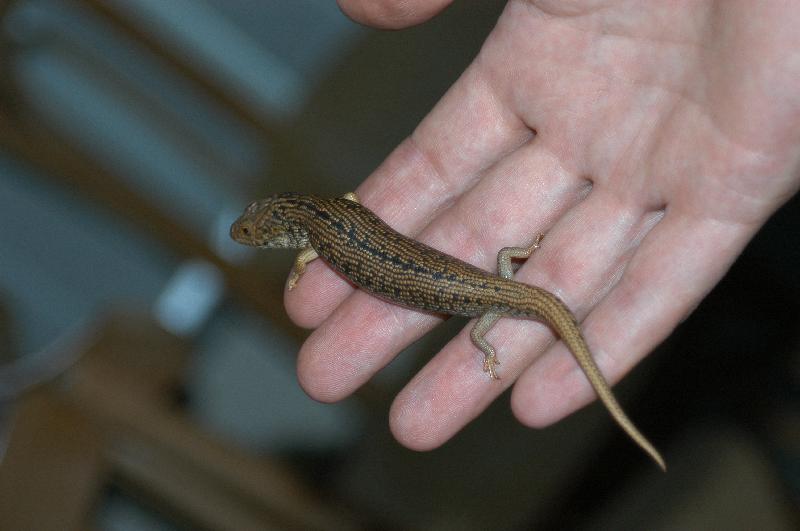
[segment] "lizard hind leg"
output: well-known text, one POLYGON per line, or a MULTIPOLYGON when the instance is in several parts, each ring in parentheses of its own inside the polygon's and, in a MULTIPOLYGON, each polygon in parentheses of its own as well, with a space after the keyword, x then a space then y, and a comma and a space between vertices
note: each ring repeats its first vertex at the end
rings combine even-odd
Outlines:
MULTIPOLYGON (((483 370, 488 373, 492 379, 499 379, 495 367, 500 364, 493 346, 485 339, 485 335, 497 321, 501 317, 501 313, 488 312, 481 316, 471 330, 470 335, 472 341, 484 354, 483 370)), ((544 234, 539 234, 534 243, 530 246, 525 248, 519 247, 507 247, 500 250, 497 257, 498 265, 498 274, 505 279, 511 279, 513 275, 511 264, 512 258, 528 258, 539 246, 544 234)))
POLYGON ((489 373, 490 379, 499 379, 496 371, 495 366, 499 364, 494 347, 485 340, 485 335, 501 316, 501 314, 493 312, 488 312, 481 316, 471 330, 470 335, 472 341, 484 354, 484 358, 483 371, 489 373))
POLYGON ((498 275, 506 279, 511 279, 513 276, 513 269, 511 263, 511 259, 518 258, 527 259, 538 248, 545 234, 539 234, 533 244, 528 247, 506 247, 501 249, 498 253, 497 259, 498 267, 498 275))

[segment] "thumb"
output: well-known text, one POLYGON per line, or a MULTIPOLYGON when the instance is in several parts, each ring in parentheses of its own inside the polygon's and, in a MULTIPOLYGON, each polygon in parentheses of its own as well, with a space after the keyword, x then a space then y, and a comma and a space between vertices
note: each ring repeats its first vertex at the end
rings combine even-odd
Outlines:
POLYGON ((340 7, 345 14, 353 20, 359 23, 381 29, 400 29, 422 23, 428 20, 448 6, 453 0, 337 0, 340 7))

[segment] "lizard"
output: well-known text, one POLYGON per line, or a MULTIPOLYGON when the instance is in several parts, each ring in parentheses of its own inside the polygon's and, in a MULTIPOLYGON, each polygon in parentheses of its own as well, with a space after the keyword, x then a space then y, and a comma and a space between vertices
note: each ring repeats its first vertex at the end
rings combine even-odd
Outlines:
POLYGON ((497 256, 497 276, 399 233, 361 204, 353 192, 335 199, 292 193, 283 193, 252 202, 231 226, 230 235, 237 242, 254 247, 300 249, 288 281, 288 290, 293 289, 309 263, 319 257, 358 287, 382 299, 407 307, 431 312, 478 318, 470 333, 471 340, 484 354, 483 369, 493 379, 498 379, 496 350, 483 336, 502 317, 539 320, 552 328, 569 349, 600 399, 618 425, 665 471, 667 467, 662 456, 626 415, 592 356, 574 315, 559 298, 545 289, 513 280, 512 259, 526 259, 540 246, 543 235, 539 235, 529 247, 504 247, 497 256))

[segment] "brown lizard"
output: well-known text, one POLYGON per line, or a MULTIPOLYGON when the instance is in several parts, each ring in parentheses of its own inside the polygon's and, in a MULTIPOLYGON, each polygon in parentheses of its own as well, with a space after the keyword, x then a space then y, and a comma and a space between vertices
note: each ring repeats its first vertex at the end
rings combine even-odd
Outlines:
POLYGON ((319 257, 359 287, 376 296, 404 306, 433 312, 479 318, 470 333, 473 342, 484 354, 484 369, 493 379, 497 379, 495 350, 483 336, 502 316, 539 320, 549 325, 569 348, 600 399, 616 422, 664 471, 667 467, 661 455, 625 414, 595 362, 572 313, 560 299, 544 289, 512 280, 512 258, 528 258, 540 244, 541 234, 530 247, 506 247, 498 253, 499 277, 398 233, 371 211, 360 204, 354 194, 331 199, 292 193, 285 193, 251 203, 231 228, 231 237, 239 243, 262 248, 291 248, 302 249, 295 261, 288 287, 292 289, 304 271, 307 263, 319 257))

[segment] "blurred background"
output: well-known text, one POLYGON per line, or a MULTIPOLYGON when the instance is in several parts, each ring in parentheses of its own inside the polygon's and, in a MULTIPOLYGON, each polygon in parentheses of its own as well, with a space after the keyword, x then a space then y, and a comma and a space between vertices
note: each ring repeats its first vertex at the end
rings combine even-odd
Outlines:
POLYGON ((595 404, 544 431, 520 427, 509 413, 507 394, 445 447, 424 454, 402 449, 389 434, 386 415, 392 399, 418 367, 465 323, 455 318, 410 348, 355 396, 336 405, 314 403, 297 385, 293 360, 305 333, 289 323, 282 308, 282 291, 293 253, 253 253, 228 241, 228 225, 250 200, 287 189, 336 196, 355 188, 412 129, 474 57, 502 9, 503 1, 460 2, 426 25, 399 32, 378 32, 351 23, 330 0, 0 0, 0 471, 0 530, 344 529, 433 530, 612 529, 797 529, 800 523, 800 206, 795 198, 772 219, 718 287, 672 337, 616 388, 631 417, 666 455, 670 473, 661 474, 595 404))

